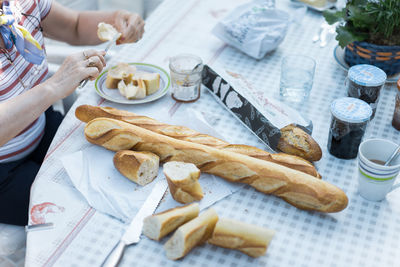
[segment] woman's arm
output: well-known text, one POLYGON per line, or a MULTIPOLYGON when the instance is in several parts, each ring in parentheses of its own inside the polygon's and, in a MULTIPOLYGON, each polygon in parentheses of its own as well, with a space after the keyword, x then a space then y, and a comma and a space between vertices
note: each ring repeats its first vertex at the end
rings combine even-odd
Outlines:
POLYGON ((75 54, 68 56, 57 72, 50 78, 46 81, 15 97, 0 103, 0 147, 16 136, 41 115, 49 107, 58 100, 63 98, 71 94, 79 84, 79 82, 87 78, 93 79, 99 75, 105 65, 105 62, 103 57, 105 53, 93 50, 89 50, 84 53, 91 59, 87 59, 82 53, 75 54))
POLYGON ((139 15, 122 10, 114 11, 85 11, 79 12, 65 7, 54 1, 47 17, 42 22, 45 36, 57 40, 66 42, 73 45, 95 45, 101 43, 97 36, 97 27, 98 23, 103 22, 113 25, 122 35, 119 43, 126 43, 135 42, 141 38, 144 31, 144 22, 139 15))

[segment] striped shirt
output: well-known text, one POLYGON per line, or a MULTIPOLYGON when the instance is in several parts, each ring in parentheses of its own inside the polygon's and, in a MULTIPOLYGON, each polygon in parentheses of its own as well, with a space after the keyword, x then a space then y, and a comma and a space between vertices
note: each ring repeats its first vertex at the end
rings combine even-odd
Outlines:
MULTIPOLYGON (((19 95, 42 82, 46 77, 48 72, 47 61, 44 59, 41 65, 35 65, 26 61, 13 46, 7 53, 0 52, 0 102, 6 101, 19 95)), ((0 147, 0 163, 14 161, 22 158, 26 156, 36 148, 40 141, 44 133, 45 123, 45 117, 43 113, 42 115, 6 144, 0 147)), ((40 44, 44 50, 44 38, 39 28, 39 21, 43 20, 50 11, 52 0, 17 0, 9 2, 16 20, 19 24, 25 27, 40 44), (25 13, 25 15, 20 14, 25 13)), ((7 127, 1 124, 0 127, 7 127)))

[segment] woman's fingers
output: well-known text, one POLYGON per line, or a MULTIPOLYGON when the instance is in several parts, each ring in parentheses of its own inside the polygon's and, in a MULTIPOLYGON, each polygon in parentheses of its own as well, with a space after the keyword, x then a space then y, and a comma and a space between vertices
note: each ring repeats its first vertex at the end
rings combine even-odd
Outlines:
POLYGON ((98 68, 96 67, 87 67, 85 70, 86 73, 88 78, 91 80, 94 80, 99 76, 100 72, 98 68))
POLYGON ((99 56, 93 56, 91 57, 90 57, 84 61, 85 66, 89 68, 94 67, 96 67, 100 73, 103 70, 104 66, 99 56))
POLYGON ((106 63, 104 57, 106 53, 105 51, 98 51, 93 49, 89 49, 82 52, 82 57, 85 61, 86 60, 92 57, 97 56, 101 61, 103 66, 106 66, 106 63))
POLYGON ((121 43, 130 43, 138 41, 142 36, 144 31, 144 26, 145 22, 144 21, 138 14, 126 12, 127 11, 123 11, 119 12, 117 17, 115 21, 115 25, 117 29, 121 32, 122 36, 121 37, 117 42, 118 44, 121 43))

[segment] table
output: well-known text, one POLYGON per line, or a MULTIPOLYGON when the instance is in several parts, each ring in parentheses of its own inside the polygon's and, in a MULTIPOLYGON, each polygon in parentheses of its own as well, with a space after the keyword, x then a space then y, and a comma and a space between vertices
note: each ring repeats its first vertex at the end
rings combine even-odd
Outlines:
MULTIPOLYGON (((335 62, 333 57, 334 41, 324 48, 312 43, 312 38, 318 31, 323 19, 320 14, 312 11, 294 21, 284 41, 277 50, 258 61, 252 59, 234 49, 227 46, 209 33, 213 25, 230 10, 244 0, 229 1, 225 0, 168 0, 163 2, 147 21, 145 37, 139 43, 116 48, 117 54, 108 65, 121 61, 154 63, 167 68, 168 57, 180 53, 188 52, 201 56, 204 62, 217 69, 240 73, 251 83, 258 94, 276 96, 279 88, 280 62, 284 54, 307 54, 316 59, 317 65, 314 84, 309 103, 300 109, 314 122, 313 136, 320 143, 324 155, 321 161, 316 164, 324 179, 342 188, 349 198, 349 206, 342 212, 335 214, 325 214, 298 210, 278 198, 266 195, 246 187, 213 205, 219 215, 270 228, 276 230, 276 234, 265 256, 254 259, 241 253, 206 244, 195 249, 182 260, 176 262, 166 259, 162 244, 143 238, 138 245, 128 247, 120 266, 332 266, 398 266, 400 262, 399 246, 400 234, 400 193, 389 193, 385 201, 379 202, 369 202, 360 197, 357 191, 357 164, 355 160, 340 160, 330 155, 326 148, 330 117, 329 106, 333 99, 345 95, 344 82, 346 74, 335 62)), ((32 188, 31 205, 31 220, 40 221, 43 209, 57 224, 53 230, 28 233, 26 266, 99 266, 123 232, 124 224, 91 208, 77 190, 73 187, 59 159, 62 156, 90 146, 83 137, 83 124, 74 117, 74 109, 81 104, 109 106, 135 111, 135 107, 114 104, 103 100, 94 93, 94 84, 89 83, 86 91, 76 102, 66 116, 49 150, 43 165, 32 188)), ((231 143, 247 143, 265 149, 262 143, 221 106, 209 93, 204 90, 201 99, 189 106, 204 112, 215 129, 231 143)), ((394 104, 395 86, 387 85, 383 90, 375 119, 369 125, 366 137, 380 137, 400 142, 400 135, 390 124, 394 104)), ((167 96, 143 107, 150 112, 158 107, 169 107, 169 116, 182 107, 167 96)), ((289 1, 279 1, 278 7, 289 9, 289 1)))

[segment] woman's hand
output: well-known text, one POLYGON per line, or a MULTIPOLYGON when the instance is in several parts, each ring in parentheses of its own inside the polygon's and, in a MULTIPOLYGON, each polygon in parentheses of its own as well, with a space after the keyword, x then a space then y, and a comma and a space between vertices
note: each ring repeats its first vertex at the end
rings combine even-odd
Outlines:
POLYGON ((89 79, 93 80, 98 77, 98 76, 106 65, 104 58, 105 51, 87 50, 82 52, 70 55, 66 58, 61 66, 57 72, 50 78, 46 82, 53 88, 52 92, 56 94, 56 99, 61 99, 71 94, 78 86, 82 80, 89 79))
POLYGON ((144 32, 144 26, 145 22, 138 14, 129 12, 124 10, 120 10, 115 12, 114 21, 113 26, 123 35, 118 39, 117 44, 130 43, 136 42, 141 39, 144 32))

